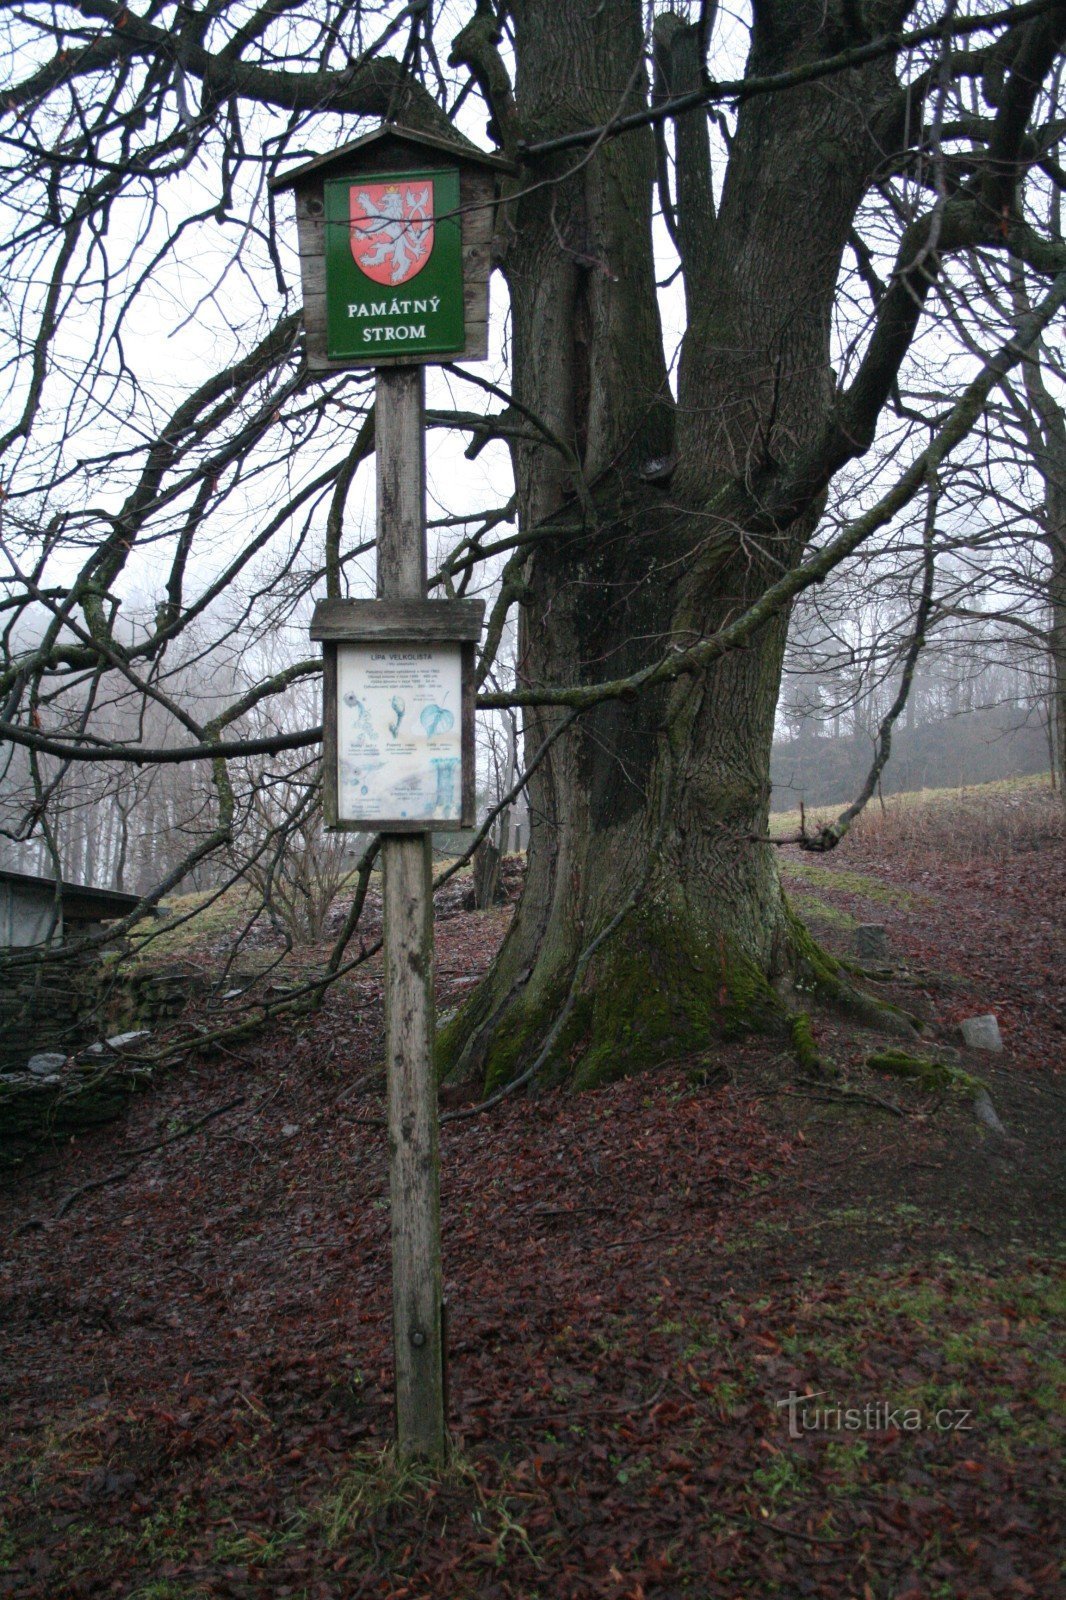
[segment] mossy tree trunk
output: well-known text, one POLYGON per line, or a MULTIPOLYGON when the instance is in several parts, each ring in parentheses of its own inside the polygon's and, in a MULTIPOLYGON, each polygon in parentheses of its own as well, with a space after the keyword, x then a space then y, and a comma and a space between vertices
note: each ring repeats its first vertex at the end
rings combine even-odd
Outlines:
POLYGON ((1049 635, 1052 711, 1054 731, 1054 751, 1060 800, 1066 809, 1066 446, 1060 456, 1061 477, 1047 497, 1048 527, 1047 538, 1050 558, 1049 597, 1051 616, 1049 635))
MULTIPOLYGON (((1062 804, 1066 808, 1066 412, 1045 379, 1049 355, 1043 340, 1037 342, 1022 366, 1023 395, 1017 395, 1019 416, 1033 465, 1043 489, 1038 525, 1047 556, 1046 587, 1049 716, 1052 771, 1062 804)), ((1016 314, 1029 310, 1030 299, 1021 265, 1012 262, 1011 277, 1012 300, 1016 314)), ((1057 231, 1061 236, 1061 204, 1057 206, 1057 231)))
MULTIPOLYGON (((677 119, 674 217, 688 316, 674 403, 664 358, 651 252, 656 138, 649 129, 544 160, 505 211, 499 241, 511 300, 515 395, 538 423, 515 449, 520 526, 537 541, 522 573, 519 689, 619 678, 719 628, 797 561, 816 523, 831 474, 868 446, 937 268, 934 255, 885 295, 870 344, 848 391, 836 389, 830 355, 831 322, 842 257, 859 203, 909 114, 891 59, 743 104, 716 205, 705 113, 677 119)), ((782 1012, 778 992, 796 977, 810 948, 787 913, 767 832, 770 753, 787 618, 780 613, 752 641, 700 676, 587 713, 559 739, 530 782, 531 835, 525 893, 496 967, 442 1036, 443 1067, 497 1084, 527 1069, 581 971, 580 988, 554 1050, 555 1067, 589 1083, 782 1012), (580 956, 630 901, 633 906, 584 970, 580 956)), ((647 106, 639 0, 515 0, 515 96, 500 94, 498 124, 505 141, 540 142, 647 106)), ((839 0, 762 0, 756 7, 749 73, 783 72, 855 41, 856 8, 839 0)), ((700 80, 698 26, 666 16, 656 32, 657 92, 681 94, 700 80)), ((539 707, 527 715, 527 754, 556 727, 564 709, 539 707)), ((862 8, 868 31, 897 26, 909 7, 879 2, 862 8)), ((938 224, 941 245, 977 231, 963 215, 938 224)))
POLYGON ((1066 414, 1044 381, 1041 365, 1042 351, 1038 348, 1033 359, 1025 364, 1024 372, 1029 411, 1025 419, 1031 455, 1044 489, 1040 529, 1047 554, 1048 670, 1053 767, 1062 803, 1066 808, 1066 414))

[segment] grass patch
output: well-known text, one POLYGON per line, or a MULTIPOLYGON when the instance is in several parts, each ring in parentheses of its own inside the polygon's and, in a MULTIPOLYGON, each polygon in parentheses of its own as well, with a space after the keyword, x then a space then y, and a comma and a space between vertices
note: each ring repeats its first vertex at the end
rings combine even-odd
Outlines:
POLYGON ((223 1533, 216 1538, 213 1553, 215 1560, 225 1563, 243 1563, 266 1566, 280 1559, 306 1536, 309 1518, 303 1512, 290 1514, 279 1526, 264 1530, 255 1529, 241 1530, 236 1525, 231 1533, 223 1533))
POLYGON ((132 1591, 128 1600, 208 1600, 210 1592, 207 1588, 197 1583, 191 1584, 172 1579, 164 1578, 150 1581, 132 1591))
POLYGON ((449 1478, 459 1482, 468 1476, 469 1470, 458 1458, 441 1467, 413 1458, 398 1457, 394 1449, 390 1446, 359 1457, 320 1510, 327 1542, 333 1546, 348 1538, 367 1520, 390 1514, 414 1505, 449 1478))
POLYGON ((783 871, 786 878, 796 879, 812 887, 830 891, 854 894, 872 902, 905 908, 914 904, 914 897, 911 892, 886 883, 872 875, 850 870, 842 870, 806 859, 783 862, 783 871))
MULTIPOLYGON (((902 857, 932 853, 951 861, 967 861, 984 856, 1000 856, 1066 836, 1066 816, 1060 795, 1051 786, 1048 774, 1006 779, 970 787, 916 790, 888 797, 882 805, 869 805, 855 822, 842 849, 851 844, 864 851, 890 853, 902 857)), ((770 837, 781 839, 797 833, 802 823, 799 810, 773 812, 769 822, 770 837)), ((842 808, 836 805, 806 812, 807 832, 816 833, 820 825, 833 820, 842 808)))
MULTIPOLYGON (((931 1415, 942 1407, 970 1407, 985 1444, 997 1435, 1001 1445, 1052 1443, 1066 1402, 1066 1371, 1054 1334, 1066 1310, 1066 1276, 1048 1269, 1005 1266, 998 1272, 943 1262, 929 1266, 922 1278, 898 1280, 870 1274, 851 1283, 847 1293, 834 1300, 813 1299, 801 1305, 783 1347, 810 1366, 813 1388, 825 1387, 827 1366, 851 1374, 864 1367, 884 1368, 881 1399, 931 1415), (910 1352, 897 1379, 891 1378, 902 1348, 910 1352)), ((845 1404, 856 1401, 844 1393, 833 1397, 845 1404)))
POLYGON ((490 1489, 482 1483, 475 1465, 455 1450, 442 1465, 399 1456, 391 1445, 358 1457, 335 1490, 313 1514, 329 1547, 350 1550, 357 1541, 365 1541, 368 1530, 382 1534, 390 1527, 407 1526, 417 1519, 426 1538, 433 1538, 433 1523, 467 1517, 476 1544, 483 1549, 494 1567, 500 1570, 517 1550, 539 1567, 540 1563, 527 1531, 515 1512, 519 1497, 509 1488, 507 1463, 501 1464, 501 1482, 490 1489))
POLYGON ((766 1248, 788 1236, 792 1229, 792 1221, 774 1218, 756 1219, 747 1229, 739 1229, 722 1243, 722 1247, 724 1255, 729 1256, 766 1248))
POLYGON ((255 903, 253 892, 248 885, 239 884, 222 891, 200 891, 168 896, 164 903, 164 916, 160 919, 145 918, 130 932, 130 951, 122 957, 123 965, 153 965, 177 961, 206 942, 235 936, 251 914, 255 903))
MULTIPOLYGON (((851 913, 811 894, 805 893, 798 893, 791 896, 791 904, 804 923, 821 923, 842 932, 852 932, 858 924, 858 919, 851 913)), ((788 863, 785 868, 786 873, 790 872, 792 863, 788 863)))

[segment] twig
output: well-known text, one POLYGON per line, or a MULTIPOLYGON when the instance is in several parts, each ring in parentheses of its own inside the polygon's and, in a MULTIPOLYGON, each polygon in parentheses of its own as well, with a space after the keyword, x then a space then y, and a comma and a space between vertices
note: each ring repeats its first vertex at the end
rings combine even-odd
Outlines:
POLYGON ((803 805, 801 801, 801 826, 797 835, 771 841, 778 846, 794 843, 807 852, 827 853, 839 845, 876 790, 880 794, 881 775, 891 756, 893 729, 907 703, 919 658, 925 645, 929 618, 932 609, 935 572, 934 537, 939 495, 939 483, 935 466, 931 466, 928 475, 928 499, 923 531, 923 582, 912 636, 904 660, 899 688, 892 705, 881 722, 876 739, 874 759, 859 794, 832 823, 825 824, 812 834, 807 831, 803 805))
POLYGON ((663 1230, 630 1235, 625 1238, 604 1243, 600 1248, 607 1250, 622 1248, 628 1245, 636 1245, 673 1238, 692 1238, 691 1229, 673 1230, 663 1230))
MULTIPOLYGON (((243 1104, 247 1096, 241 1095, 221 1106, 213 1109, 177 1133, 163 1139, 128 1152, 128 1156, 137 1158, 181 1141, 211 1121, 243 1104)), ((56 1214, 57 1220, 62 1219, 84 1195, 111 1184, 123 1181, 135 1170, 136 1160, 127 1167, 86 1183, 69 1193, 61 1203, 56 1214)))
MULTIPOLYGON (((840 1089, 817 1095, 800 1093, 800 1097, 832 1103, 839 1101, 852 1101, 868 1104, 886 1110, 899 1117, 904 1117, 915 1114, 907 1111, 896 1104, 884 1100, 879 1097, 861 1092, 840 1089)), ((830 1087, 816 1080, 798 1079, 796 1081, 824 1090, 830 1087)))
POLYGON ((627 1405, 586 1409, 574 1409, 566 1412, 548 1413, 517 1413, 518 1417, 528 1420, 533 1420, 540 1424, 551 1424, 559 1422, 573 1422, 616 1416, 632 1416, 635 1412, 648 1410, 658 1402, 666 1387, 665 1379, 647 1399, 627 1405))
POLYGON ((769 1518, 763 1520, 760 1525, 770 1528, 783 1535, 805 1541, 812 1544, 837 1546, 853 1542, 855 1535, 849 1535, 840 1537, 820 1536, 807 1533, 800 1530, 789 1528, 775 1519, 769 1518))

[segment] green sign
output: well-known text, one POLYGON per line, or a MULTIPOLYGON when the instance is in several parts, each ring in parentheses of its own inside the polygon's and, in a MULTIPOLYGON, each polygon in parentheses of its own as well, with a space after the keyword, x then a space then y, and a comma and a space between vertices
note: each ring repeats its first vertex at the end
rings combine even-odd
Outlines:
POLYGON ((327 355, 332 358, 361 358, 371 363, 380 358, 456 353, 465 347, 465 330, 458 170, 438 169, 327 180, 325 184, 327 332, 327 355))

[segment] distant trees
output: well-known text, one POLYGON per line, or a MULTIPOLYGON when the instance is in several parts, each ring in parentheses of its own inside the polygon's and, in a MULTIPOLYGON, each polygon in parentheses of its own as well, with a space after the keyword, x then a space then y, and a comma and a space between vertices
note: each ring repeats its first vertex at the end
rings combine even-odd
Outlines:
MULTIPOLYGON (((1004 376, 967 443, 939 472, 933 540, 937 571, 936 592, 925 647, 906 708, 904 724, 1007 704, 1046 729, 1048 765, 1066 804, 1063 763, 1066 759, 1066 369, 1059 346, 1040 336, 1011 373, 1004 376)), ((781 719, 795 734, 806 719, 871 730, 887 698, 906 643, 922 555, 915 531, 902 524, 869 564, 841 569, 824 591, 810 592, 799 601, 790 636, 781 719)), ((951 360, 980 351, 992 331, 1031 308, 1034 286, 1031 270, 1018 257, 991 258, 983 252, 963 251, 944 270, 952 290, 942 296, 956 351, 951 360)), ((1042 213, 1052 239, 1063 240, 1060 142, 1066 123, 1052 119, 1046 144, 1019 184, 1018 201, 1042 213)), ((935 362, 916 360, 903 375, 891 409, 932 426, 951 404, 952 390, 943 383, 943 349, 935 362)))
MULTIPOLYGON (((936 613, 913 679, 899 726, 906 730, 970 713, 1004 709, 1017 726, 1029 725, 1043 730, 1045 766, 1051 765, 1053 704, 1046 627, 1042 625, 1039 595, 1014 593, 1012 607, 1001 590, 995 609, 966 576, 940 563, 936 613)), ((824 738, 871 739, 896 690, 913 615, 909 607, 878 605, 878 594, 862 593, 862 585, 843 582, 797 609, 790 638, 779 718, 780 736, 797 740, 809 732, 824 738)))

